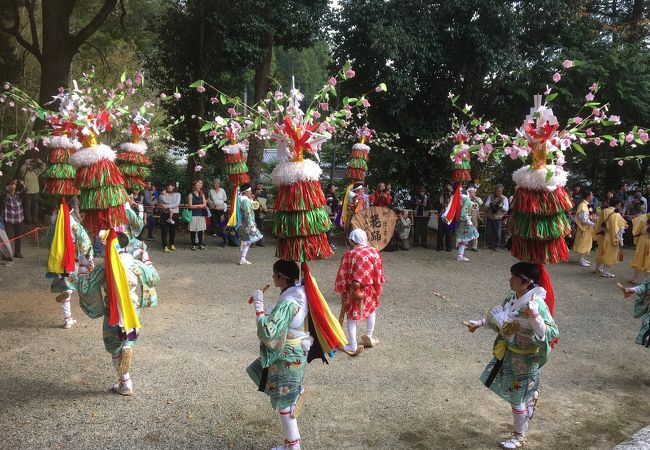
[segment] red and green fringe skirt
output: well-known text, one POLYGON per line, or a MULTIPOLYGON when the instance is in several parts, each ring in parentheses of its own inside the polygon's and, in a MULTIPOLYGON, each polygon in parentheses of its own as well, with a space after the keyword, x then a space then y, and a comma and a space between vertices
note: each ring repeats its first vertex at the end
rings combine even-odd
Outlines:
POLYGON ((571 233, 570 224, 566 212, 571 206, 571 202, 564 188, 559 188, 554 191, 536 191, 517 187, 513 204, 513 209, 511 226, 513 231, 511 254, 521 261, 539 264, 556 263, 569 259, 569 252, 564 238, 571 233))
POLYGON ((124 187, 127 191, 139 191, 143 189, 145 185, 145 181, 141 177, 133 176, 125 176, 125 180, 124 187))
POLYGON ((348 167, 346 177, 352 180, 364 181, 365 177, 366 170, 362 169, 359 169, 348 167))
POLYGON ((128 200, 128 195, 123 185, 116 185, 114 186, 106 186, 99 188, 91 188, 81 189, 79 208, 83 211, 92 210, 101 210, 119 206, 122 207, 128 200))
POLYGON ((308 261, 327 258, 334 254, 330 246, 325 233, 316 235, 299 237, 283 238, 279 238, 276 250, 276 257, 287 260, 299 261, 303 262, 308 261))
POLYGON ((564 238, 543 241, 539 240, 525 239, 517 235, 513 235, 512 240, 512 245, 511 254, 520 261, 539 264, 545 264, 549 263, 554 264, 559 262, 568 260, 569 256, 568 248, 564 238))
POLYGON ((124 185, 124 178, 114 162, 106 159, 101 159, 100 161, 90 166, 81 167, 77 169, 76 178, 77 185, 81 188, 98 188, 113 185, 124 185))
POLYGON ((134 164, 142 166, 148 166, 152 164, 152 161, 146 155, 134 152, 121 152, 116 155, 117 160, 122 162, 134 164))
POLYGON ((62 179, 50 178, 45 180, 44 192, 55 195, 76 195, 80 193, 76 186, 74 178, 70 179, 62 179))
POLYGON ((470 181, 471 179, 471 174, 470 170, 464 169, 456 169, 452 170, 452 180, 455 182, 459 182, 470 181))
POLYGON ((319 181, 305 181, 289 185, 282 185, 278 187, 275 204, 276 211, 290 212, 295 211, 307 211, 322 207, 327 203, 319 181))
POLYGON ((356 158, 360 158, 366 160, 368 159, 368 157, 369 151, 365 150, 355 149, 354 148, 351 150, 350 157, 352 159, 356 158))
POLYGON ((48 162, 52 164, 59 163, 67 163, 70 156, 76 152, 76 149, 72 148, 53 148, 49 150, 48 158, 48 162))
POLYGON ((237 163, 246 162, 246 157, 243 152, 239 152, 235 154, 225 154, 224 158, 224 162, 227 164, 233 164, 237 163))
POLYGON ((536 191, 517 187, 512 204, 512 209, 524 213, 546 215, 551 215, 559 213, 561 211, 569 211, 573 206, 571 199, 564 187, 559 187, 554 191, 536 191))
POLYGON ((60 163, 54 163, 47 168, 43 173, 43 177, 47 179, 70 179, 74 180, 76 175, 76 169, 72 166, 68 164, 60 163))
POLYGON ((121 205, 100 210, 89 210, 84 212, 83 224, 85 228, 92 236, 96 236, 101 230, 123 225, 128 222, 127 220, 124 207, 122 203, 121 205))
POLYGON ((240 185, 247 183, 251 180, 247 173, 243 173, 230 174, 229 173, 228 178, 230 182, 233 186, 240 185))
POLYGON ((273 229, 275 234, 284 238, 291 238, 316 235, 327 232, 331 227, 331 222, 325 208, 321 207, 316 209, 305 211, 288 212, 284 211, 277 211, 275 215, 273 229))
POLYGON ((359 158, 353 158, 349 160, 347 167, 350 168, 358 169, 362 169, 367 172, 368 167, 365 159, 359 158))

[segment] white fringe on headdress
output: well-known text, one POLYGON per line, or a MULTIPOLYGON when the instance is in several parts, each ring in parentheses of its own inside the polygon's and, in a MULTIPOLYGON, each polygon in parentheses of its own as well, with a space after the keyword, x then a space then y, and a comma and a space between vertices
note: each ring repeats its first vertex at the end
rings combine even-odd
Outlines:
POLYGON ((71 140, 69 137, 61 135, 63 136, 54 136, 49 139, 48 148, 73 148, 78 149, 82 147, 82 144, 76 140, 71 140))
POLYGON ((111 161, 115 161, 115 153, 109 146, 102 144, 98 144, 93 146, 81 149, 69 158, 69 163, 75 167, 85 167, 90 166, 98 162, 102 159, 106 159, 111 161))
POLYGON ((235 144, 224 145, 221 149, 227 154, 236 154, 240 152, 245 152, 247 148, 244 144, 240 143, 235 144))
POLYGON ((312 160, 305 159, 305 160, 298 162, 287 161, 279 164, 275 167, 271 174, 273 184, 277 186, 293 184, 302 181, 318 181, 323 170, 312 160))
POLYGON ((360 143, 357 143, 352 146, 353 151, 354 150, 360 150, 368 152, 370 151, 370 147, 368 145, 360 143))
POLYGON ((119 148, 124 151, 133 153, 144 154, 146 153, 147 147, 147 146, 145 142, 134 143, 129 142, 121 144, 119 148))
POLYGON ((519 169, 514 172, 512 178, 517 187, 538 191, 543 190, 553 191, 559 187, 565 186, 567 182, 567 173, 561 167, 553 165, 548 165, 544 168, 533 170, 532 171, 531 166, 527 165, 519 169), (548 169, 552 172, 553 175, 550 179, 546 180, 548 169))

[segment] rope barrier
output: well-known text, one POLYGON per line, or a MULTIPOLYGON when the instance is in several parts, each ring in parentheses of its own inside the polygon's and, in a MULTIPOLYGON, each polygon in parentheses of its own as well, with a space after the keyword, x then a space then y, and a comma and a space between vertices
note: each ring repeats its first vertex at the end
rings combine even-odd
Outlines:
POLYGON ((20 239, 25 236, 27 236, 33 233, 37 233, 35 237, 38 243, 38 235, 39 231, 44 230, 45 230, 49 227, 37 227, 29 231, 18 236, 16 236, 11 239, 4 241, 0 241, 0 244, 7 244, 16 240, 20 239))

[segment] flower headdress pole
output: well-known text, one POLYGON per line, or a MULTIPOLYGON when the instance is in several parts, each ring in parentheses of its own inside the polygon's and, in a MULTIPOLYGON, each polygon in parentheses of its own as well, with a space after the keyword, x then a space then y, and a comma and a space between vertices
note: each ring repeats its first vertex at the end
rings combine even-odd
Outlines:
POLYGON ((131 141, 120 145, 120 152, 116 155, 118 166, 125 179, 125 188, 130 191, 139 191, 143 189, 145 184, 145 179, 149 177, 151 173, 150 166, 152 162, 146 155, 147 147, 146 139, 148 139, 150 130, 150 125, 142 115, 136 114, 128 129, 131 141))
POLYGON ((454 162, 454 168, 452 171, 452 181, 460 183, 471 180, 470 154, 466 150, 467 146, 465 144, 469 138, 465 124, 461 124, 457 132, 453 136, 454 141, 456 144, 452 153, 452 159, 454 162))
POLYGON ((232 210, 226 226, 237 228, 240 224, 240 195, 239 186, 250 181, 248 174, 248 167, 246 163, 248 146, 248 141, 244 139, 240 142, 237 141, 241 127, 237 122, 231 121, 226 130, 225 137, 230 143, 222 147, 224 154, 224 171, 233 187, 232 202, 232 210))
MULTIPOLYGON (((565 189, 567 174, 563 169, 565 150, 573 149, 584 156, 582 145, 589 144, 600 145, 607 141, 612 148, 629 144, 634 147, 645 144, 649 134, 635 126, 631 131, 598 135, 595 129, 599 127, 605 128, 621 125, 620 116, 608 115, 609 105, 593 101, 599 89, 598 83, 593 83, 585 96, 586 102, 576 115, 568 120, 566 126, 560 130, 559 123, 548 104, 557 97, 557 93, 551 93, 552 89, 547 86, 545 102, 540 94, 534 97, 534 104, 515 137, 502 133, 491 123, 474 116, 471 105, 466 105, 462 108, 456 106, 458 97, 450 93, 449 97, 453 105, 471 119, 471 125, 476 131, 462 150, 469 155, 476 155, 481 163, 491 157, 498 159, 508 156, 513 160, 518 158, 525 160, 530 155, 532 159, 531 163, 513 172, 516 189, 512 207, 513 229, 512 255, 522 261, 538 264, 540 269, 540 285, 547 290, 546 302, 552 315, 554 311, 554 295, 552 286, 544 265, 568 260, 569 254, 564 238, 571 232, 567 212, 573 205, 565 189)), ((566 60, 562 63, 565 70, 581 62, 566 60)), ((557 83, 563 77, 558 71, 553 76, 553 82, 557 83)))
POLYGON ((343 203, 335 219, 336 226, 343 227, 348 220, 348 208, 350 193, 355 183, 359 182, 363 183, 365 180, 365 175, 368 169, 367 163, 369 158, 369 154, 370 148, 367 144, 372 137, 374 131, 365 126, 357 128, 356 135, 358 142, 353 145, 347 167, 346 177, 350 180, 343 197, 343 203))
MULTIPOLYGON (((345 128, 354 108, 367 105, 365 97, 343 99, 344 108, 337 111, 329 111, 329 96, 336 96, 336 85, 338 81, 353 77, 354 72, 348 63, 316 94, 310 106, 303 112, 299 104, 303 97, 293 83, 289 96, 280 90, 269 93, 265 99, 252 107, 245 105, 240 99, 229 97, 217 89, 219 96, 211 99, 212 103, 220 103, 227 107, 231 118, 231 123, 219 116, 203 125, 202 131, 209 131, 213 139, 221 139, 218 145, 224 145, 230 140, 227 129, 232 127, 232 120, 241 125, 239 139, 252 135, 264 140, 272 139, 276 144, 280 161, 271 174, 272 181, 278 188, 275 206, 274 232, 278 237, 276 257, 301 262, 310 314, 310 322, 314 327, 314 335, 318 338, 310 351, 309 361, 319 357, 325 360, 325 355, 347 343, 344 333, 320 291, 307 263, 312 260, 326 258, 333 254, 326 235, 331 225, 325 206, 326 202, 319 179, 322 171, 319 166, 308 154, 318 161, 318 152, 322 144, 330 139, 337 126, 345 128)), ((207 84, 201 80, 191 84, 200 92, 205 92, 207 84)), ((374 90, 378 92, 387 90, 383 83, 374 90)))
POLYGON ((81 147, 81 143, 77 140, 76 133, 77 126, 74 122, 72 117, 64 117, 56 115, 48 117, 48 122, 53 130, 53 136, 46 141, 46 145, 49 149, 48 160, 49 165, 43 175, 45 179, 44 192, 54 195, 66 196, 79 194, 79 191, 75 184, 76 170, 69 162, 69 158, 81 147))
POLYGON ((98 136, 102 133, 111 131, 110 114, 104 110, 95 113, 86 109, 85 124, 79 131, 78 135, 82 142, 83 148, 70 157, 70 163, 77 168, 76 181, 81 191, 80 200, 80 209, 85 212, 84 221, 84 227, 93 235, 97 235, 100 230, 124 225, 127 221, 124 205, 128 200, 128 195, 124 187, 124 178, 115 163, 115 153, 109 146, 98 143, 98 136))

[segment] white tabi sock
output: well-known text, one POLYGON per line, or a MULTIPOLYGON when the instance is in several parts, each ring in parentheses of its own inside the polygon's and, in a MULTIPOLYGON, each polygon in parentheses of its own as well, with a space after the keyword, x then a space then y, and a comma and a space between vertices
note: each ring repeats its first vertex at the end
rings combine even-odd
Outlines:
POLYGON ((123 376, 120 377, 120 381, 125 388, 130 389, 132 388, 132 382, 130 378, 130 375, 127 371, 123 376))
POLYGON ((61 305, 62 313, 64 321, 68 321, 66 320, 72 319, 71 306, 71 297, 69 293, 67 298, 61 302, 61 305))
POLYGON ((518 404, 511 404, 513 417, 514 421, 514 431, 519 434, 523 435, 527 432, 528 428, 528 422, 527 409, 524 403, 518 404))
POLYGON ((295 448, 299 448, 299 444, 300 436, 296 419, 290 416, 290 407, 279 410, 281 424, 283 429, 283 433, 285 438, 288 443, 285 446, 285 448, 290 449, 295 448))
POLYGON ((240 249, 240 260, 245 260, 251 244, 250 242, 241 242, 240 249))
POLYGON ((368 337, 372 337, 373 332, 374 332, 376 316, 376 312, 373 312, 366 320, 366 333, 368 337))
POLYGON ((357 320, 351 320, 347 319, 348 339, 348 344, 344 348, 350 351, 356 351, 357 347, 357 320))

